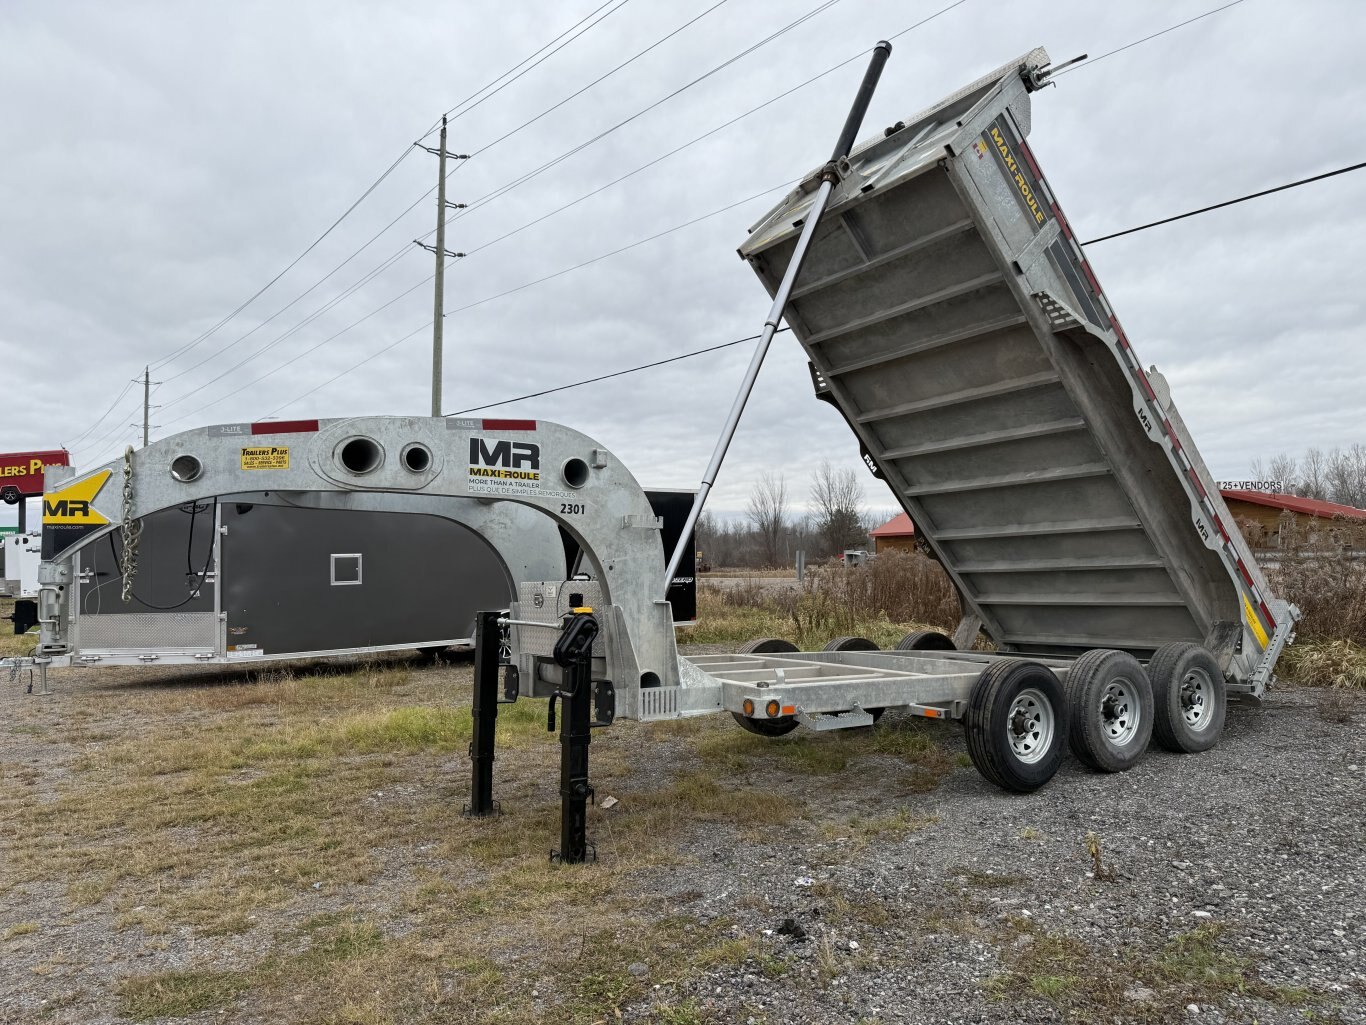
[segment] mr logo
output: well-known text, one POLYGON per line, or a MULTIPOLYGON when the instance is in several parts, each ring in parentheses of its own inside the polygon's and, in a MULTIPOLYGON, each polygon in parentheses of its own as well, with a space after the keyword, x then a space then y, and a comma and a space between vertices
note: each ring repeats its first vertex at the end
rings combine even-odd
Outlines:
POLYGON ((539 470, 539 446, 533 443, 513 442, 505 440, 494 442, 491 447, 485 439, 471 436, 470 443, 470 466, 499 467, 509 469, 539 470))
POLYGON ((59 499, 54 501, 44 500, 44 515, 53 519, 72 518, 85 518, 89 516, 90 510, 90 504, 88 500, 78 499, 59 499))

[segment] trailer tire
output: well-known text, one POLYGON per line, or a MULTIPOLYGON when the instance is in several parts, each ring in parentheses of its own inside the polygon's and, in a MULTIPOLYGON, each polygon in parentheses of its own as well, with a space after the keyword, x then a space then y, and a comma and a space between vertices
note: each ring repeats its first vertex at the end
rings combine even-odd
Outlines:
POLYGON ((879 645, 866 638, 851 636, 841 636, 833 639, 826 644, 822 650, 828 652, 853 651, 880 651, 879 645))
POLYGON ((969 755, 980 774, 1003 789, 1026 794, 1037 790, 1057 772, 1065 754, 1068 719, 1064 688, 1052 670, 1038 663, 1020 659, 1002 659, 991 664, 979 676, 971 690, 964 725, 969 755))
POLYGON ((0 498, 4 503, 12 505, 17 504, 21 501, 22 496, 16 486, 11 485, 0 489, 0 498))
POLYGON ((1148 666, 1155 706, 1153 739, 1166 750, 1182 753, 1194 753, 1208 750, 1217 744, 1225 721, 1226 705, 1226 687, 1223 672, 1213 654, 1200 645, 1189 642, 1175 642, 1158 649, 1148 666))
POLYGON ((896 650, 907 651, 925 651, 932 650, 949 651, 956 650, 953 640, 941 632, 930 630, 921 630, 907 634, 896 646, 896 650))
POLYGON ((1068 732, 1069 746, 1078 759, 1095 770, 1112 773, 1128 770, 1140 761, 1145 753, 1152 733, 1154 720, 1154 701, 1151 683, 1141 664, 1129 653, 1111 649, 1095 649, 1085 653, 1073 664, 1065 685, 1070 723, 1068 732))
MULTIPOLYGON (((771 738, 783 736, 795 730, 799 724, 793 715, 761 719, 751 718, 732 711, 733 719, 746 731, 757 735, 771 738)), ((791 653, 799 650, 795 644, 780 638, 758 638, 742 644, 736 653, 745 654, 791 653)))
MULTIPOLYGON (((821 649, 828 652, 851 651, 877 651, 881 650, 877 644, 866 638, 851 636, 843 636, 832 639, 821 649)), ((887 710, 883 707, 865 709, 876 723, 887 710)))

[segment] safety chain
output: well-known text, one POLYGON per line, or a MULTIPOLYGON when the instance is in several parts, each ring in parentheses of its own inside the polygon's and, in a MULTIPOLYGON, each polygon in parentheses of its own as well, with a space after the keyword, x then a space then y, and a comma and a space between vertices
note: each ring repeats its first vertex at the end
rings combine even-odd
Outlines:
POLYGON ((121 597, 124 603, 131 603, 133 584, 137 568, 138 544, 142 530, 142 522, 133 516, 133 447, 127 446, 124 455, 124 478, 122 492, 122 505, 120 570, 122 581, 121 597))

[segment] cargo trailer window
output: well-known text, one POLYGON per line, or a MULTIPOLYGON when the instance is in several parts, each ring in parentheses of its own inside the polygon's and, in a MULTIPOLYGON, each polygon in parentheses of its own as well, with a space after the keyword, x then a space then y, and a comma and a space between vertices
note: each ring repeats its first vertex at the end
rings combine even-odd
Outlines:
POLYGON ((330 582, 333 586, 350 585, 358 585, 362 583, 362 555, 357 552, 347 554, 332 554, 330 582))

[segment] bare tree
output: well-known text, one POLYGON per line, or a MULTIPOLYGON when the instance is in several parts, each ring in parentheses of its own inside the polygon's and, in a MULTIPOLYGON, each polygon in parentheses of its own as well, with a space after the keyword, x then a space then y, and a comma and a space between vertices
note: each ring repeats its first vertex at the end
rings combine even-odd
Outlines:
POLYGON ((1326 477, 1327 471, 1325 455, 1320 448, 1310 448, 1306 453, 1301 464, 1300 485, 1300 494, 1304 497, 1322 500, 1327 498, 1328 486, 1326 477))
POLYGON ((766 566, 777 566, 782 563, 783 537, 787 516, 787 496, 784 476, 764 471, 752 488, 747 510, 747 515, 754 528, 766 566))
POLYGON ((811 500, 814 507, 814 531, 821 544, 822 553, 826 555, 835 554, 866 541, 866 528, 860 507, 863 497, 863 489, 854 471, 849 467, 835 468, 828 459, 822 461, 812 477, 811 500))

